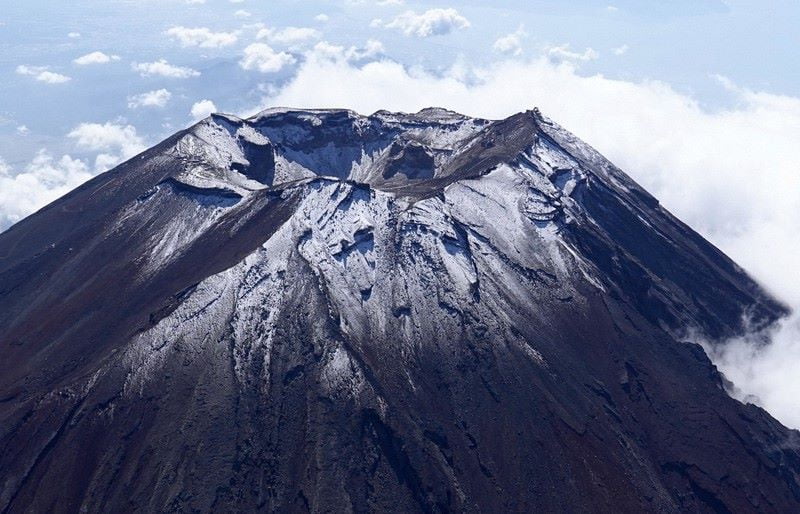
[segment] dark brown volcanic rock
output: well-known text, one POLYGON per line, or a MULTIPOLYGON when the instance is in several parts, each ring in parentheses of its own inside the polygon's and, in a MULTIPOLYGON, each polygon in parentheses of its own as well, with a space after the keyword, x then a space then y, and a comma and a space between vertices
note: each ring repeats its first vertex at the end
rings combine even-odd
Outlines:
POLYGON ((217 114, 90 182, 0 234, 0 512, 356 511, 451 512, 800 512, 800 437, 759 408, 734 401, 724 391, 722 378, 699 346, 682 341, 692 332, 717 340, 744 332, 743 318, 766 325, 787 312, 728 258, 659 206, 657 201, 588 146, 537 113, 523 113, 501 121, 475 120, 435 108, 408 116, 382 111, 366 118, 347 111, 268 111, 247 121, 217 114))

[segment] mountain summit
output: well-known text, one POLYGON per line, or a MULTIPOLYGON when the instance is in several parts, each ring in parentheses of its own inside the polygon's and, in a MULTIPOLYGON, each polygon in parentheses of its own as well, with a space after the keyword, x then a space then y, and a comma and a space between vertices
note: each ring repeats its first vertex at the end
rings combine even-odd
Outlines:
POLYGON ((350 111, 271 109, 247 120, 215 114, 68 194, 0 234, 0 512, 107 512, 266 511, 297 512, 790 512, 800 510, 800 433, 786 429, 761 409, 728 397, 724 379, 688 334, 719 340, 745 332, 747 324, 766 325, 786 314, 786 308, 767 294, 731 260, 660 206, 658 201, 598 153, 534 109, 494 122, 433 108, 410 114, 381 111, 366 117, 350 111))

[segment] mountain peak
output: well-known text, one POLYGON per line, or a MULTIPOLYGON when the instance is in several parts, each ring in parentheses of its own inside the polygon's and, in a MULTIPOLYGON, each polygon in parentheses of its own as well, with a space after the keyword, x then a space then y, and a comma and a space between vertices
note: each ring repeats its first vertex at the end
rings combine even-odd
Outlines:
POLYGON ((499 121, 474 118, 431 107, 414 114, 379 112, 367 117, 345 110, 270 109, 248 119, 217 113, 77 189, 0 235, 0 449, 1 511, 41 511, 59 502, 71 510, 282 510, 385 511, 590 511, 745 511, 762 506, 788 513, 800 505, 798 437, 759 409, 736 402, 723 391, 724 381, 699 347, 683 340, 693 330, 713 340, 743 333, 745 314, 753 324, 769 324, 787 311, 722 253, 665 210, 658 201, 588 145, 533 109, 499 121))
POLYGON ((435 194, 448 184, 465 176, 484 173, 501 162, 512 160, 535 143, 536 121, 526 112, 495 122, 471 118, 441 108, 428 108, 414 114, 379 112, 370 116, 362 116, 348 110, 320 109, 311 110, 279 108, 268 110, 246 120, 227 115, 215 114, 195 125, 179 142, 175 151, 195 166, 176 180, 186 180, 197 186, 207 183, 213 187, 225 187, 224 183, 229 181, 231 189, 241 192, 241 188, 274 187, 315 176, 324 176, 363 183, 399 194, 435 194))

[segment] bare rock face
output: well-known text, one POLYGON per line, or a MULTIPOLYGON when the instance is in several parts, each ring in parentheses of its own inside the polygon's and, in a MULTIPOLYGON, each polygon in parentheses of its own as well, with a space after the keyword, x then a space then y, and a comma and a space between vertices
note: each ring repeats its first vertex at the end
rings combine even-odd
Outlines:
POLYGON ((716 340, 743 332, 745 315, 755 324, 768 324, 787 312, 733 262, 662 208, 657 201, 601 155, 535 111, 498 121, 474 119, 437 108, 414 114, 379 112, 367 118, 348 111, 270 110, 248 120, 216 114, 79 188, 0 234, 0 512, 155 512, 220 511, 341 512, 800 512, 800 433, 786 429, 761 409, 732 400, 723 389, 723 379, 698 346, 684 340, 692 332, 716 340))

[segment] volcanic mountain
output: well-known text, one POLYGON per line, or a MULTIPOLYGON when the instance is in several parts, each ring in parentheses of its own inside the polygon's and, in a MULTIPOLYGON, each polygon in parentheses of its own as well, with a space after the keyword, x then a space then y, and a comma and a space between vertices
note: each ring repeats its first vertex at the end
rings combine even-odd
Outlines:
POLYGON ((471 118, 441 109, 362 116, 350 111, 271 109, 247 120, 215 114, 66 195, 0 235, 0 512, 800 512, 800 433, 785 428, 761 409, 729 398, 725 381, 690 335, 717 342, 780 318, 788 312, 727 257, 660 206, 659 202, 601 155, 534 109, 499 121, 471 118))

